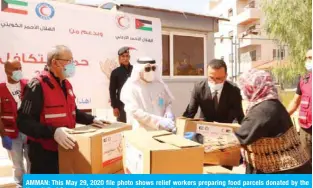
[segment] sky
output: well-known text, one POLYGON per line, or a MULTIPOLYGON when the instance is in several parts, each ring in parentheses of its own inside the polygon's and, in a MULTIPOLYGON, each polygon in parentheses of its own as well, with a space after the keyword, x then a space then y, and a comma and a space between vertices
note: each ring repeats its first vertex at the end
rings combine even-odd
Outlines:
MULTIPOLYGON (((148 6, 158 8, 168 9, 182 11, 201 14, 208 14, 209 0, 116 0, 117 3, 122 3, 138 5, 144 6, 148 6)), ((89 4, 101 4, 105 2, 111 1, 109 0, 76 0, 76 3, 89 4)))

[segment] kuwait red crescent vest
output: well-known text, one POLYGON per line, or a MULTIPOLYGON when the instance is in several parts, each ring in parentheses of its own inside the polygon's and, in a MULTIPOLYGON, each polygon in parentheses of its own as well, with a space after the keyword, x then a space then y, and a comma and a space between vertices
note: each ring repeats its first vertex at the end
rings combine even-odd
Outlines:
POLYGON ((302 78, 301 79, 300 84, 300 88, 302 93, 301 98, 300 108, 299 117, 299 123, 301 127, 307 129, 311 127, 312 125, 312 72, 306 76, 302 78))
MULTIPOLYGON (((8 89, 5 83, 1 83, 0 86, 0 98, 1 104, 0 102, 1 108, 1 119, 4 125, 4 132, 6 136, 8 136, 13 139, 17 138, 19 132, 17 126, 16 122, 17 116, 17 103, 8 89)), ((24 79, 22 79, 21 81, 20 79, 21 89, 21 97, 23 97, 23 91, 28 81, 24 79)))
MULTIPOLYGON (((75 128, 76 123, 75 96, 72 90, 72 85, 65 79, 65 84, 67 92, 67 98, 66 98, 62 89, 60 85, 52 75, 48 72, 44 71, 37 78, 41 85, 43 93, 44 102, 42 111, 40 117, 40 123, 46 126, 60 127, 75 128)), ((57 151, 58 145, 54 139, 35 139, 34 141, 40 143, 44 149, 51 151, 57 151)))

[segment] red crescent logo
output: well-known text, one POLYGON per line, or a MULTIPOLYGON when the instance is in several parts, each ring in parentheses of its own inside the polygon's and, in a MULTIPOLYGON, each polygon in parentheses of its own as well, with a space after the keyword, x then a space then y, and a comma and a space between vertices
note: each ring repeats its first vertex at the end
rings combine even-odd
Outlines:
POLYGON ((125 17, 123 16, 122 16, 118 18, 118 23, 121 27, 125 27, 125 26, 121 24, 121 20, 125 17))
POLYGON ((48 7, 44 5, 44 7, 43 5, 40 9, 40 13, 45 16, 50 16, 46 14, 45 14, 43 10, 48 7))
POLYGON ((128 15, 117 15, 115 19, 116 20, 116 24, 119 28, 124 29, 125 29, 129 28, 130 24, 129 21, 130 21, 128 17, 126 16, 128 15))

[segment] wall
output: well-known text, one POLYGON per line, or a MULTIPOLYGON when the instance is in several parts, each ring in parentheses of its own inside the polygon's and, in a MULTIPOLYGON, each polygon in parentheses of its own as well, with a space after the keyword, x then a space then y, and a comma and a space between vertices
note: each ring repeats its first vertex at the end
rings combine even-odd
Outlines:
POLYGON ((210 32, 213 31, 213 19, 211 18, 205 18, 199 17, 180 14, 175 13, 165 12, 153 10, 141 9, 129 7, 120 7, 119 11, 146 16, 160 18, 162 23, 162 27, 167 27, 181 29, 210 32))
MULTIPOLYGON (((162 26, 164 31, 187 32, 196 34, 201 33, 206 35, 206 50, 207 62, 214 58, 214 42, 213 23, 214 18, 205 18, 193 16, 185 16, 181 14, 162 12, 151 10, 139 9, 127 7, 120 7, 119 11, 146 16, 152 17, 156 17, 161 19, 162 26)), ((205 77, 191 78, 180 78, 175 77, 171 78, 165 78, 164 81, 168 85, 174 96, 175 100, 173 103, 173 111, 176 116, 181 116, 185 110, 189 102, 191 96, 190 95, 195 83, 201 80, 205 79, 205 77)))

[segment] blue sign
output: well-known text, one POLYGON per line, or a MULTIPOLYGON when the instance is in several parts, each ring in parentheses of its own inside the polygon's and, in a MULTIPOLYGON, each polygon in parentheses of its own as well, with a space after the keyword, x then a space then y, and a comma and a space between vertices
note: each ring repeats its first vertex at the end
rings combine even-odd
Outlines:
POLYGON ((54 10, 53 6, 47 3, 40 3, 36 6, 35 10, 38 17, 45 20, 51 20, 49 19, 53 18, 54 14, 55 14, 55 10, 54 10))
POLYGON ((98 187, 153 187, 217 187, 226 188, 255 187, 265 188, 266 187, 299 187, 303 188, 305 187, 312 188, 312 175, 292 175, 288 174, 280 175, 271 174, 263 175, 249 175, 245 174, 239 175, 232 174, 228 175, 213 175, 209 174, 189 175, 134 175, 112 174, 98 174, 100 175, 84 174, 58 175, 44 175, 36 174, 32 175, 26 174, 23 179, 23 188, 44 187, 54 187, 63 188, 78 187, 87 188, 98 187))

